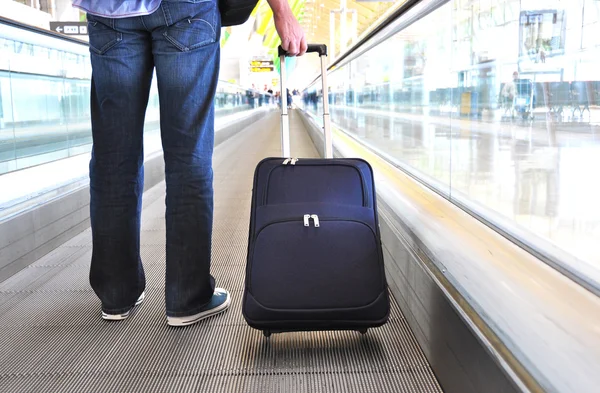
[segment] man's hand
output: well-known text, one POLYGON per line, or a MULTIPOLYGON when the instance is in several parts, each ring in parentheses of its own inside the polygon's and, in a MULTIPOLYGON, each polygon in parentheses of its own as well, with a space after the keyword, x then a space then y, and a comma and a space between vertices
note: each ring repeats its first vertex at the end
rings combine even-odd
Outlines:
POLYGON ((292 13, 286 0, 268 0, 269 5, 273 11, 275 27, 280 38, 282 48, 291 56, 301 56, 307 51, 307 45, 303 30, 292 13))

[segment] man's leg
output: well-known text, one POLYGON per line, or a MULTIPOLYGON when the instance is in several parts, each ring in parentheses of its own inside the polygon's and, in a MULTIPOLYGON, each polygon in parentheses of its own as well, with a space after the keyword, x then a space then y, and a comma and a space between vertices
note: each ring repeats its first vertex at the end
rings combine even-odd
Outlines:
POLYGON ((152 77, 153 61, 151 50, 151 38, 139 18, 111 19, 88 15, 92 71, 91 108, 93 141, 92 158, 90 164, 91 223, 93 239, 93 250, 90 274, 90 284, 101 300, 103 312, 109 316, 126 316, 145 289, 145 277, 139 252, 141 203, 143 188, 143 131, 145 114, 152 77))
POLYGON ((171 1, 165 0, 160 7, 163 12, 162 25, 153 30, 153 51, 156 68, 161 112, 161 133, 164 153, 166 176, 166 260, 166 311, 168 317, 187 317, 206 311, 215 291, 215 281, 210 275, 212 225, 213 217, 213 182, 212 159, 214 139, 214 100, 219 70, 219 55, 220 17, 216 1, 212 0, 198 3, 171 1))

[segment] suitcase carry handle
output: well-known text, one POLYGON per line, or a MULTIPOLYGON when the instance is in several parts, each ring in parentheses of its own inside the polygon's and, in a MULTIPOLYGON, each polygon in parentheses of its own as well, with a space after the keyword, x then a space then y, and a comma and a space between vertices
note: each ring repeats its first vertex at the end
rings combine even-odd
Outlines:
MULTIPOLYGON (((315 52, 319 54, 319 56, 326 56, 328 55, 327 50, 327 46, 324 44, 308 44, 306 53, 315 53, 315 52)), ((278 50, 278 56, 280 57, 283 55, 288 56, 288 52, 284 50, 281 45, 279 45, 278 50)))
MULTIPOLYGON (((307 49, 307 53, 318 53, 321 60, 321 70, 323 105, 324 152, 325 158, 333 158, 333 147, 330 123, 329 104, 329 94, 327 86, 327 66, 326 62, 327 54, 327 46, 324 44, 308 44, 307 49)), ((281 94, 282 109, 281 120, 281 141, 283 157, 290 157, 290 142, 289 121, 287 109, 287 100, 285 59, 288 54, 280 45, 278 48, 278 54, 280 58, 281 94)))

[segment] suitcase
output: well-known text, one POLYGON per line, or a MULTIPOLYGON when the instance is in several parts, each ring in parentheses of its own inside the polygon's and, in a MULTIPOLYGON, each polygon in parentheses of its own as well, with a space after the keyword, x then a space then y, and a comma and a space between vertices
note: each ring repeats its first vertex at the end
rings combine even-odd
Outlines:
POLYGON ((379 229, 373 173, 369 164, 361 159, 333 159, 332 143, 329 122, 325 61, 327 49, 325 45, 309 45, 308 52, 318 52, 321 58, 324 104, 325 159, 291 158, 289 152, 289 129, 285 81, 285 55, 280 46, 282 106, 282 143, 283 157, 273 157, 262 160, 255 170, 252 197, 246 272, 242 311, 246 321, 251 327, 262 330, 266 337, 277 332, 327 330, 356 330, 366 334, 368 328, 380 326, 387 322, 390 309, 379 229))

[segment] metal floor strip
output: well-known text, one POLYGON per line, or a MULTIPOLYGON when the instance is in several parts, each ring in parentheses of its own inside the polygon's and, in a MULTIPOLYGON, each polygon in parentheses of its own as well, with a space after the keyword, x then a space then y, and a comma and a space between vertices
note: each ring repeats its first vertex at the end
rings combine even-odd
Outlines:
MULTIPOLYGON (((142 221, 141 251, 147 277, 147 298, 130 318, 121 322, 105 322, 100 317, 100 304, 88 283, 91 233, 87 230, 0 285, 0 391, 5 392, 177 392, 307 392, 381 393, 386 392, 429 393, 442 392, 435 377, 395 301, 389 323, 362 336, 355 332, 311 332, 276 334, 267 341, 260 332, 247 326, 241 314, 241 301, 244 276, 253 169, 263 157, 279 155, 279 115, 274 113, 216 148, 213 164, 215 169, 215 207, 212 272, 219 284, 232 292, 232 305, 228 312, 186 328, 168 328, 164 311, 164 272, 165 256, 164 197, 164 182, 149 191, 154 197, 145 199, 142 221)), ((314 157, 317 153, 299 119, 291 113, 291 142, 293 157, 314 157)))

